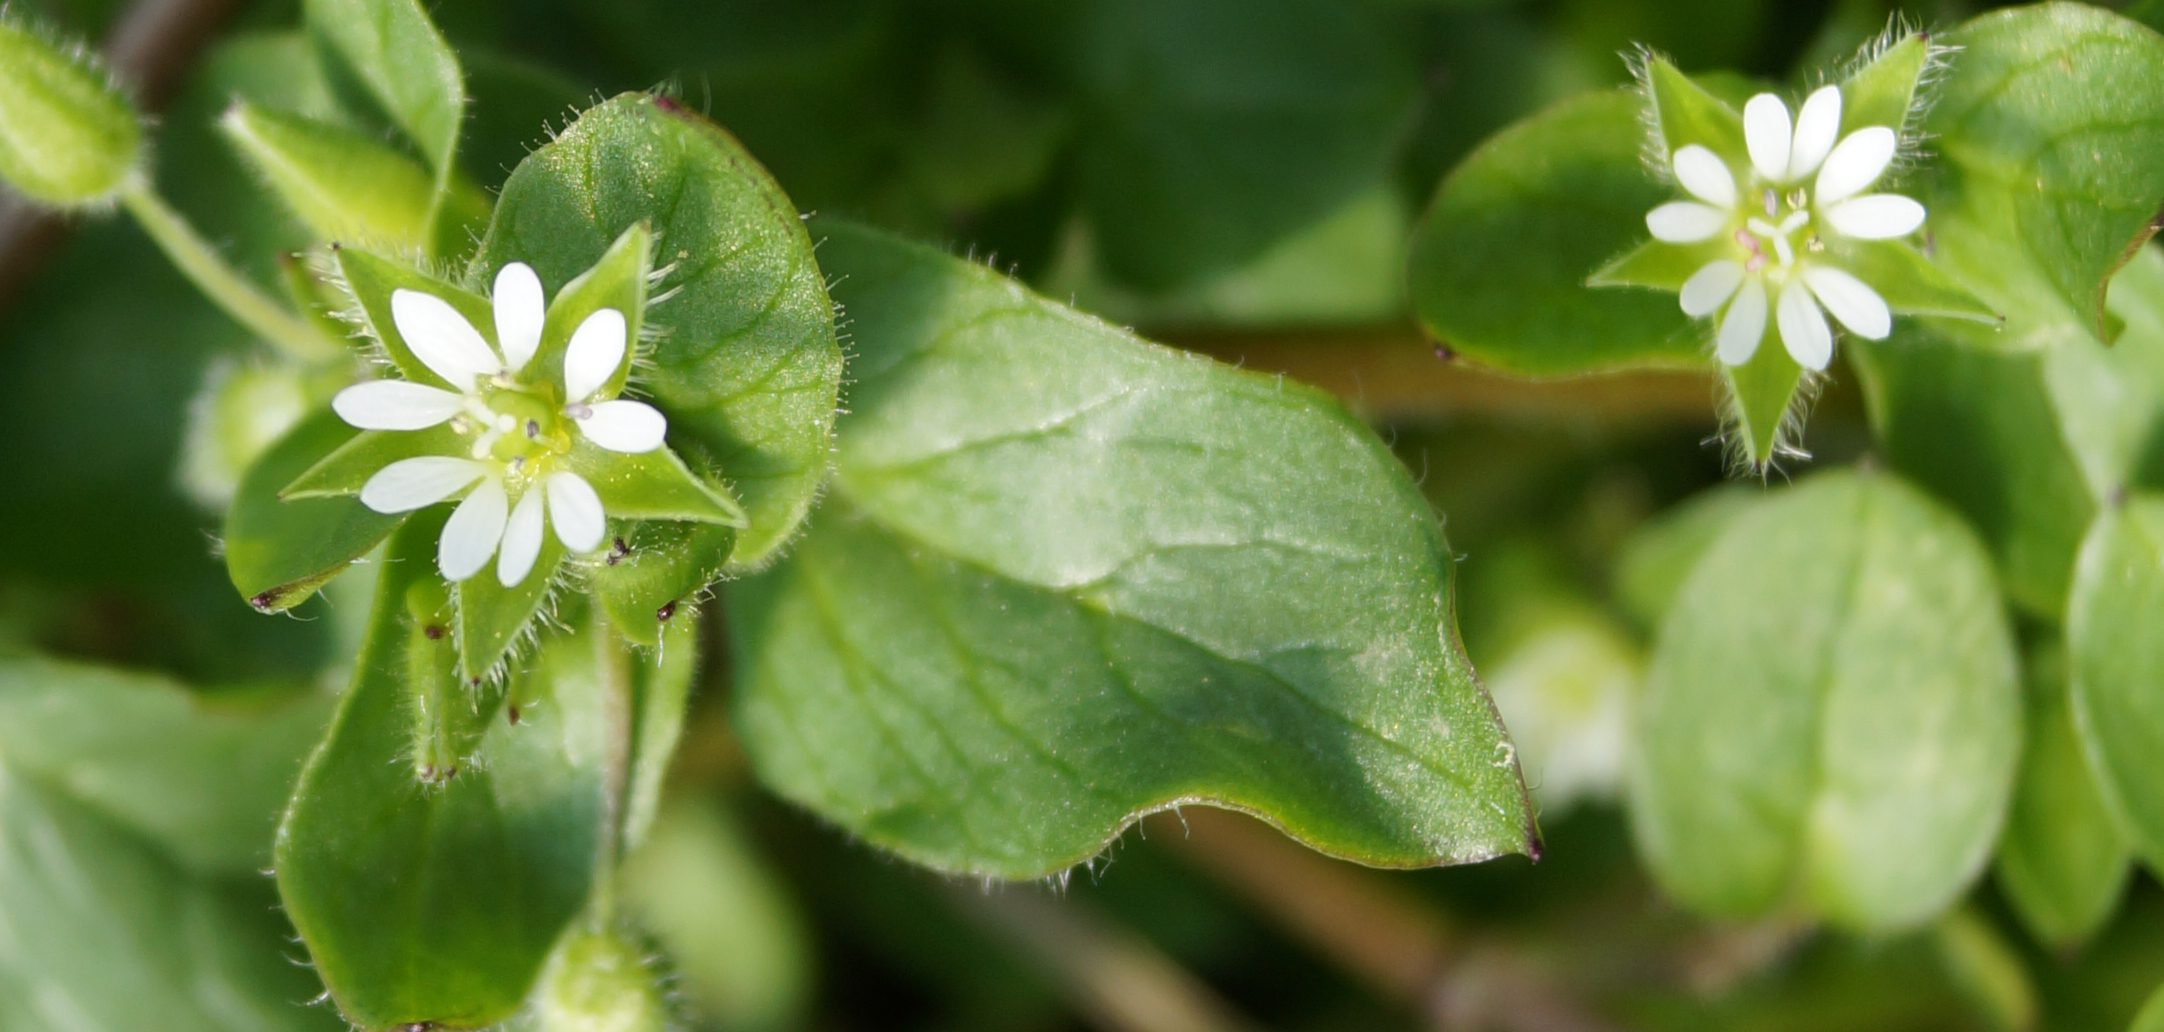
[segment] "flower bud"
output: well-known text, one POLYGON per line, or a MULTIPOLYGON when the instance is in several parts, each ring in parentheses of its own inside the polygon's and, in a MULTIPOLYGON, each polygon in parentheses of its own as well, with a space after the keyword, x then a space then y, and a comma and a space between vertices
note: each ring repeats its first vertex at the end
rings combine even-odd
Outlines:
POLYGON ((0 18, 0 179, 33 201, 67 208, 104 201, 121 189, 142 159, 143 129, 135 110, 104 73, 79 49, 63 49, 12 19, 0 18))

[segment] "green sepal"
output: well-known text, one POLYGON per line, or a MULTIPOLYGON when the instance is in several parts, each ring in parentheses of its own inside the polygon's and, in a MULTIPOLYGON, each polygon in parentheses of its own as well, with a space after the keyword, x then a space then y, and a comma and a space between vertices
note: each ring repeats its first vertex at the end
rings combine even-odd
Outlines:
POLYGON ((664 630, 674 622, 681 624, 695 598, 723 574, 737 535, 736 528, 714 524, 657 520, 634 523, 619 533, 617 541, 622 543, 587 573, 593 597, 613 625, 631 642, 648 648, 660 646, 664 630))
POLYGON ((1836 264, 1871 286, 1896 314, 1966 320, 1996 327, 2004 323, 2004 317, 1913 247, 1903 241, 1842 242, 1836 264))
POLYGON ((1706 146, 1718 155, 1740 154, 1745 151, 1742 119, 1736 109, 1678 69, 1664 57, 1647 54, 1641 67, 1642 82, 1653 108, 1657 137, 1664 159, 1685 146, 1695 144, 1706 146))
MULTIPOLYGON (((403 602, 410 624, 420 632, 404 636, 403 643, 412 745, 410 752, 416 779, 432 784, 453 778, 467 765, 506 700, 504 679, 485 679, 479 683, 453 676, 457 646, 453 630, 457 614, 447 585, 438 577, 418 576, 406 585, 403 602)), ((433 513, 425 534, 433 541, 448 515, 433 513)), ((494 573, 491 568, 476 577, 494 573)))
POLYGON ((568 553, 550 526, 544 528, 540 553, 532 569, 520 583, 506 588, 497 579, 495 558, 475 574, 455 585, 459 673, 470 686, 489 680, 497 665, 516 645, 520 636, 532 627, 549 596, 558 571, 568 553))
POLYGON ((236 99, 218 125, 235 150, 300 223, 320 239, 370 243, 400 250, 423 250, 428 246, 432 184, 429 173, 417 162, 370 135, 301 115, 271 110, 236 99))
POLYGON ((1778 340, 1769 315, 1768 326, 1757 351, 1742 366, 1723 366, 1722 370, 1729 392, 1731 430, 1752 470, 1763 471, 1781 449, 1783 429, 1796 394, 1801 385, 1803 372, 1778 340))
POLYGON ((1843 135, 1862 127, 1883 126, 1902 131, 1916 109, 1915 96, 1922 77, 1932 60, 1932 49, 1925 35, 1911 33, 1885 49, 1852 72, 1841 84, 1843 106, 1841 128, 1843 135))
POLYGON ((609 518, 677 520, 717 524, 739 529, 749 525, 743 509, 727 489, 694 473, 673 451, 664 446, 647 453, 632 455, 605 450, 582 438, 575 442, 567 462, 569 469, 583 477, 595 490, 609 518))
POLYGON ((279 489, 330 451, 336 455, 356 433, 328 409, 306 418, 258 458, 242 478, 223 526, 224 554, 230 580, 252 607, 267 613, 279 612, 297 605, 376 546, 406 519, 405 514, 378 514, 351 497, 311 496, 297 499, 283 497, 279 489))
POLYGON ((1732 245, 1719 237, 1687 246, 1649 239, 1596 271, 1587 280, 1587 287, 1644 287, 1673 293, 1678 291, 1692 275, 1709 262, 1724 258, 1732 258, 1732 245))
POLYGON ((460 312, 492 347, 500 347, 495 339, 493 309, 485 298, 415 269, 403 262, 382 258, 354 248, 333 247, 334 261, 346 290, 369 335, 381 345, 386 356, 408 381, 454 390, 461 389, 440 378, 414 355, 397 329, 391 313, 391 297, 401 287, 435 295, 460 312))
POLYGON ((624 315, 627 326, 627 345, 623 360, 595 397, 610 398, 621 392, 637 349, 650 276, 653 240, 651 231, 643 221, 626 228, 592 266, 559 289, 548 306, 543 336, 529 368, 542 372, 542 378, 562 382, 562 365, 570 338, 582 322, 596 311, 613 307, 624 315))
POLYGON ((101 70, 94 66, 79 47, 70 52, 19 23, 13 11, 0 10, 0 179, 32 201, 61 206, 92 204, 107 199, 127 185, 143 155, 142 128, 136 112, 101 70))
POLYGON ((277 493, 277 497, 288 502, 306 499, 351 496, 357 494, 371 477, 393 462, 424 456, 462 456, 468 444, 447 424, 416 431, 364 431, 356 434, 290 480, 277 493))

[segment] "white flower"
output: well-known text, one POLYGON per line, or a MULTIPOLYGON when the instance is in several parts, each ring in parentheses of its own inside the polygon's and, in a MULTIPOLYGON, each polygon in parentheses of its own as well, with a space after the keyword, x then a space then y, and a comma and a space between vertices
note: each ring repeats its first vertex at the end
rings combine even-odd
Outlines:
POLYGON ((1826 313, 1864 339, 1883 339, 1891 330, 1891 309, 1876 290, 1841 267, 1825 245, 1827 236, 1869 241, 1898 239, 1918 230, 1926 211, 1916 200, 1890 193, 1863 193, 1883 176, 1899 148, 1894 128, 1867 126, 1839 136, 1843 97, 1831 84, 1810 94, 1793 123, 1784 101, 1767 92, 1752 97, 1742 112, 1749 178, 1740 187, 1729 163, 1706 147, 1693 144, 1675 150, 1670 162, 1677 181, 1693 199, 1664 203, 1646 215, 1647 228, 1658 241, 1682 245, 1706 243, 1727 236, 1730 253, 1708 260, 1682 285, 1679 303, 1694 318, 1719 315, 1715 352, 1722 363, 1737 367, 1753 357, 1765 332, 1769 311, 1791 358, 1808 370, 1823 370, 1831 359, 1833 340, 1826 313))
POLYGON ((580 322, 565 348, 560 384, 527 375, 544 330, 544 290, 530 266, 512 262, 495 279, 492 302, 499 352, 451 303, 428 293, 400 288, 391 295, 392 320, 413 356, 457 391, 401 380, 376 380, 342 389, 331 404, 340 417, 357 428, 384 431, 419 431, 447 423, 471 442, 462 455, 421 456, 392 462, 369 478, 360 491, 361 502, 379 513, 415 511, 471 489, 448 520, 439 541, 438 564, 445 578, 460 582, 479 572, 495 556, 499 583, 509 588, 523 582, 540 556, 545 522, 572 552, 592 552, 607 533, 602 502, 591 485, 561 462, 572 446, 567 425, 601 448, 634 455, 662 447, 667 422, 659 410, 638 401, 600 398, 624 361, 629 345, 626 317, 618 309, 599 309, 580 322))

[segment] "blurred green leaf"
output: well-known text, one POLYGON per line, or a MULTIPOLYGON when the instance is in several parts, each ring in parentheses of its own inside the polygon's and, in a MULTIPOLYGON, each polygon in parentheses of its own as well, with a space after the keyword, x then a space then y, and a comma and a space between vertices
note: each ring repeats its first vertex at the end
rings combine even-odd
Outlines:
POLYGON ((1300 0, 1196 0, 1172 5, 1146 0, 1092 0, 1079 9, 1075 57, 1085 112, 1077 151, 1084 211, 1108 269, 1139 286, 1160 289, 1197 280, 1255 255, 1282 236, 1318 220, 1384 178, 1412 123, 1419 85, 1409 54, 1362 5, 1300 0))
POLYGON ((462 73, 455 55, 417 0, 303 0, 304 17, 309 30, 324 42, 408 139, 417 147, 436 175, 430 209, 434 213, 449 193, 466 100, 462 73))
POLYGON ((1632 752, 1631 809, 1641 850, 1662 887, 1695 910, 1726 917, 1753 917, 1798 905, 1842 927, 1876 931, 1913 927, 1948 905, 1979 871, 1999 830, 2018 758, 2020 710, 2014 650, 1984 552, 1959 520, 1889 474, 1825 473, 1732 520, 1685 581, 1659 632, 1632 752))
POLYGON ((677 989, 699 1013, 725 1028, 752 1031, 802 1028, 811 999, 814 961, 806 923, 756 845, 710 801, 680 800, 663 807, 649 840, 630 856, 621 874, 623 904, 639 925, 657 938, 678 978, 677 989))
POLYGON ((696 469, 713 470, 742 502, 749 525, 737 535, 732 565, 741 568, 765 562, 796 530, 824 479, 843 359, 834 336, 833 311, 807 236, 787 198, 725 132, 667 100, 629 93, 595 107, 520 165, 509 180, 472 271, 478 279, 515 260, 533 264, 545 284, 561 284, 594 264, 626 229, 644 223, 658 240, 657 264, 670 270, 660 287, 675 294, 646 314, 659 332, 642 385, 669 418, 672 443, 696 469))
POLYGON ((281 957, 285 933, 255 872, 268 854, 276 812, 299 760, 328 717, 328 698, 301 692, 207 698, 159 677, 43 658, 0 658, 0 1027, 29 1029, 170 1029, 182 1032, 332 1028, 335 1019, 302 1003, 315 992, 308 975, 281 957))
POLYGON ((677 1027, 671 1021, 661 972, 653 969, 640 944, 611 929, 574 928, 556 948, 536 990, 531 1023, 518 1026, 537 1032, 662 1032, 677 1027))
POLYGON ((428 248, 432 182, 427 171, 414 160, 367 135, 329 123, 236 101, 219 123, 228 140, 300 222, 321 240, 364 244, 417 253, 428 248))
POLYGON ((574 631, 550 635, 511 683, 512 696, 528 700, 519 723, 492 721, 465 766, 424 782, 411 749, 410 698, 423 690, 452 701, 464 698, 464 682, 450 665, 450 650, 428 647, 444 629, 412 614, 406 596, 415 585, 439 585, 432 560, 439 519, 410 522, 390 543, 368 634, 351 684, 328 736, 304 770, 278 838, 276 869, 284 905, 345 1016, 369 1029, 426 1022, 470 1028, 501 1020, 519 1007, 562 932, 584 909, 621 803, 622 775, 609 769, 625 757, 609 744, 628 734, 629 666, 634 663, 574 611, 563 616, 574 631), (432 668, 416 667, 415 654, 437 657, 432 668))
POLYGON ((2116 910, 2127 879, 2130 857, 2126 841, 2102 797, 2086 760, 2070 702, 2064 649, 2052 642, 2033 655, 2027 680, 2026 742, 2007 823, 1998 850, 1995 873, 2015 912, 2033 935, 2050 947, 2070 948, 2089 938, 2116 910))
POLYGON ((108 75, 81 45, 59 44, 25 25, 16 11, 0 12, 0 179, 33 202, 69 207, 102 202, 124 188, 142 160, 143 134, 136 111, 108 75))
POLYGON ((2075 720, 2107 803, 2145 863, 2164 867, 2164 779, 2158 776, 2158 762, 2164 758, 2164 713, 2156 687, 2164 673, 2164 637, 2156 633, 2164 614, 2164 499, 2143 493, 2100 512, 2082 544, 2067 614, 2067 639, 2075 720))
POLYGON ((1757 485, 1732 485, 1699 493, 1641 525, 1632 533, 1614 562, 1613 590, 1620 608, 1643 629, 1657 628, 1700 558, 1711 548, 1730 523, 1765 500, 1768 491, 1757 485))
POLYGON ((835 274, 861 350, 835 491, 813 529, 774 573, 732 586, 730 613, 739 671, 738 724, 761 777, 773 788, 873 842, 938 868, 1010 877, 1043 875, 1086 860, 1138 814, 1186 802, 1212 802, 1261 813, 1320 850, 1392 867, 1461 862, 1538 849, 1512 749, 1451 633, 1451 553, 1407 474, 1367 430, 1318 393, 1161 349, 1030 295, 991 271, 857 227, 822 223, 822 263, 835 274))
POLYGON ((2078 3, 2050 3, 1985 14, 1945 35, 1944 42, 1960 48, 1923 124, 1938 157, 1926 167, 1920 185, 1939 262, 2009 317, 2004 336, 1966 332, 1962 339, 2006 346, 2051 346, 2090 333, 2104 337, 2104 284, 2150 233, 2164 195, 2164 38, 2116 13, 2078 3))

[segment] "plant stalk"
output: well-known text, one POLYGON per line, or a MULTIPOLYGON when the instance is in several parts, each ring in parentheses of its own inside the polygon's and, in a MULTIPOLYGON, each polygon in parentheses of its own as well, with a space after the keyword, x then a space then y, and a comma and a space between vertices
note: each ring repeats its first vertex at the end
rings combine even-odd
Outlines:
POLYGON ((337 342, 326 338, 319 330, 277 302, 229 264, 186 220, 163 200, 147 182, 137 182, 120 193, 121 203, 172 263, 212 302, 253 334, 295 360, 308 364, 318 364, 337 359, 344 352, 337 342))

